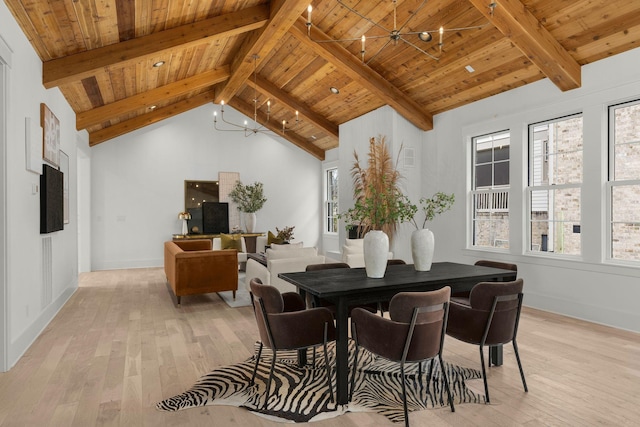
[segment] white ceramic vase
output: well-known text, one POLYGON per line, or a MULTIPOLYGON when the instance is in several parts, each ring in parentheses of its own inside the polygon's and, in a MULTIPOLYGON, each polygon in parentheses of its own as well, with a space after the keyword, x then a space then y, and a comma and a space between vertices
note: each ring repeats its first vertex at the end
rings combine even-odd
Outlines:
POLYGON ((257 214, 253 212, 251 213, 244 212, 244 219, 246 231, 248 233, 253 233, 255 229, 256 219, 257 221, 256 215, 257 214))
POLYGON ((411 236, 411 245, 413 262, 416 271, 429 271, 431 268, 434 252, 434 246, 435 244, 433 232, 428 229, 420 229, 414 231, 411 236))
POLYGON ((384 277, 385 271, 387 266, 387 262, 389 249, 389 238, 383 231, 377 230, 371 230, 364 236, 363 245, 365 268, 367 277, 374 278, 380 278, 384 277))

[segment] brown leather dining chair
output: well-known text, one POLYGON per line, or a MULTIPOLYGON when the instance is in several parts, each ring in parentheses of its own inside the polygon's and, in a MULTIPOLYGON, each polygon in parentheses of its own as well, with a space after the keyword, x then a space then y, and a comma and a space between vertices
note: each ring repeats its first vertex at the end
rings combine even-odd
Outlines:
POLYGON ((442 356, 451 288, 447 286, 439 290, 423 292, 400 292, 391 299, 389 307, 390 320, 356 307, 352 312, 352 336, 356 345, 351 384, 351 395, 353 395, 359 350, 360 346, 388 360, 400 363, 405 426, 409 426, 406 392, 405 363, 431 361, 427 377, 427 388, 430 382, 436 356, 439 361, 451 409, 455 411, 454 404, 442 356))
POLYGON ((260 345, 250 385, 254 383, 263 347, 267 345, 273 352, 263 408, 267 407, 276 359, 276 351, 281 350, 298 350, 323 345, 328 388, 330 392, 331 401, 335 402, 331 381, 331 369, 328 358, 327 343, 336 339, 336 332, 332 313, 327 309, 322 307, 306 309, 304 302, 298 293, 292 292, 282 293, 275 287, 262 284, 260 279, 255 278, 250 281, 251 299, 260 336, 260 345))
POLYGON ((470 292, 469 303, 465 304, 453 299, 451 301, 446 334, 461 341, 479 346, 485 392, 486 402, 490 403, 489 392, 484 359, 484 346, 491 346, 512 343, 525 392, 529 392, 527 386, 517 346, 517 334, 523 298, 523 279, 518 279, 511 282, 482 282, 475 285, 470 292))
MULTIPOLYGON (((497 261, 489 260, 477 260, 474 265, 481 266, 497 268, 514 271, 517 274, 518 269, 516 264, 497 261)), ((468 305, 468 300, 470 291, 464 291, 460 292, 452 293, 452 301, 457 301, 468 305)))

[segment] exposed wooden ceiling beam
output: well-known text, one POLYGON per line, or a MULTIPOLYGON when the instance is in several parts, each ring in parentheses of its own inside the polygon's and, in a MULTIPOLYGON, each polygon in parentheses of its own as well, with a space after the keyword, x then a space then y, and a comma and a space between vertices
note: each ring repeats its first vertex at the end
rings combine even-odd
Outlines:
POLYGON ((208 43, 215 39, 222 39, 261 28, 268 22, 269 14, 269 5, 260 5, 236 12, 181 26, 146 36, 64 57, 43 63, 43 83, 46 88, 50 88, 79 80, 93 75, 102 68, 133 62, 152 56, 157 56, 163 52, 169 52, 177 47, 186 48, 203 43, 208 43))
POLYGON ((216 94, 215 102, 219 103, 223 100, 230 100, 240 89, 254 70, 254 55, 258 55, 257 64, 276 46, 291 27, 296 20, 308 6, 310 0, 273 0, 271 4, 270 20, 267 25, 249 35, 242 44, 231 66, 231 76, 227 82, 216 94))
MULTIPOLYGON (((394 109, 406 119, 422 130, 433 130, 432 116, 424 111, 419 104, 411 99, 403 92, 361 61, 345 48, 336 43, 317 43, 307 37, 307 29, 305 20, 301 17, 289 31, 301 42, 345 73, 360 85, 364 87, 394 109)), ((315 27, 311 27, 311 35, 314 40, 325 41, 331 41, 330 37, 315 27)))
POLYGON ((518 49, 526 56, 559 88, 564 91, 581 87, 581 69, 579 64, 519 0, 501 0, 497 1, 483 0, 469 0, 505 37, 509 38, 518 49), (495 4, 493 8, 488 5, 495 4))
POLYGON ((155 89, 126 98, 117 101, 106 105, 82 112, 76 115, 76 127, 78 130, 87 128, 124 115, 142 108, 148 108, 169 99, 175 98, 193 91, 205 88, 225 81, 229 76, 229 66, 224 66, 201 74, 159 87, 155 89))
MULTIPOLYGON (((320 128, 329 135, 334 137, 337 141, 339 133, 338 125, 331 122, 318 114, 314 113, 310 108, 296 100, 290 95, 262 77, 257 76, 256 81, 257 85, 256 89, 267 94, 276 101, 282 104, 292 111, 297 110, 301 116, 305 118, 315 126, 320 128)), ((253 89, 256 85, 252 79, 247 79, 246 84, 253 89)))
MULTIPOLYGON (((258 122, 278 136, 290 142, 320 160, 325 160, 325 151, 309 142, 292 132, 287 132, 283 134, 280 127, 274 122, 267 121, 265 113, 258 110, 258 122)), ((234 108, 243 114, 248 117, 253 117, 254 113, 254 107, 237 97, 233 97, 229 103, 234 108)))
POLYGON ((89 134, 89 145, 94 146, 108 140, 125 134, 163 120, 170 117, 190 110, 206 104, 212 101, 214 97, 214 90, 206 92, 184 100, 170 105, 119 123, 89 134))

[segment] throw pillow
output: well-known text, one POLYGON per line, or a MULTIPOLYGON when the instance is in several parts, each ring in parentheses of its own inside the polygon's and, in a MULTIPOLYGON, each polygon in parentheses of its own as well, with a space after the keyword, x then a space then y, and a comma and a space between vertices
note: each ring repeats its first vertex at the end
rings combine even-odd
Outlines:
POLYGON ((240 253, 242 250, 242 245, 241 238, 240 234, 234 235, 224 234, 220 234, 221 242, 221 249, 237 249, 240 253))
POLYGON ((266 249, 266 256, 268 260, 283 259, 299 258, 310 257, 317 257, 317 249, 313 247, 306 247, 296 250, 289 251, 287 250, 280 250, 266 249))
POLYGON ((363 248, 363 243, 364 239, 346 239, 345 242, 345 246, 350 247, 356 247, 363 248))
POLYGON ((352 246, 348 246, 346 245, 344 246, 343 247, 343 253, 348 254, 358 254, 358 253, 362 254, 363 252, 363 247, 352 246))
POLYGON ((283 239, 277 238, 270 230, 268 233, 268 240, 267 244, 269 245, 274 244, 281 244, 285 241, 283 239))
POLYGON ((275 243, 270 246, 271 249, 280 250, 284 250, 299 249, 303 247, 303 242, 295 242, 297 243, 281 244, 277 244, 275 243))

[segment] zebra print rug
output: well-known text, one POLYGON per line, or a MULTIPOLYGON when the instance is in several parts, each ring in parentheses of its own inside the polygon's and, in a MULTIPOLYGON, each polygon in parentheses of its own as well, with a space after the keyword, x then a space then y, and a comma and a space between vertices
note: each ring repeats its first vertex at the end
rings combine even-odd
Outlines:
MULTIPOLYGON (((309 422, 334 417, 348 412, 379 412, 395 423, 404 421, 399 365, 377 357, 363 349, 359 353, 353 397, 347 406, 339 406, 331 402, 326 383, 326 372, 324 366, 324 358, 319 349, 315 361, 304 367, 297 367, 297 353, 278 351, 271 393, 267 407, 263 409, 266 387, 272 354, 265 347, 259 364, 255 382, 252 387, 250 383, 256 355, 241 363, 218 368, 205 375, 190 389, 180 394, 157 403, 157 409, 165 411, 176 411, 189 408, 217 404, 243 407, 259 415, 285 422, 309 422)), ((426 388, 427 368, 419 376, 417 364, 409 365, 405 371, 407 378, 407 397, 409 411, 448 406, 447 396, 439 365, 436 361, 430 384, 426 388)), ((465 380, 482 378, 480 371, 449 364, 444 361, 455 404, 468 403, 484 403, 484 396, 474 392, 466 386, 465 380)), ((330 349, 330 365, 335 364, 335 353, 332 345, 330 349)), ((353 363, 354 345, 350 342, 350 367, 353 363)), ((332 379, 335 393, 335 371, 332 379)), ((312 360, 314 356, 310 352, 307 360, 312 360)))

